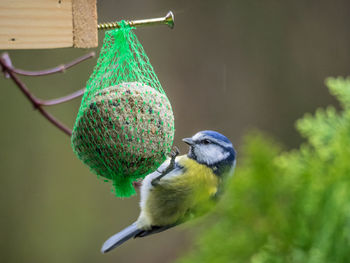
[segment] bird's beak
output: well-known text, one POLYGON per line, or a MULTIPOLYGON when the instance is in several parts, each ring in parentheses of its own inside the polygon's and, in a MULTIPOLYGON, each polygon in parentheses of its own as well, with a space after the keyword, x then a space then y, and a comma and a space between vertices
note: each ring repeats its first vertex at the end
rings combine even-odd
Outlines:
POLYGON ((182 141, 189 145, 193 145, 194 143, 193 139, 191 138, 186 138, 182 139, 182 141))

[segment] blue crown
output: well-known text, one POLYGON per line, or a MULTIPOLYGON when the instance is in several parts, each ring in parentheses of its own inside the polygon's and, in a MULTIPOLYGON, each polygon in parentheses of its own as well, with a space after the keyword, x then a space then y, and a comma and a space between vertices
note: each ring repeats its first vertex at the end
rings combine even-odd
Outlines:
POLYGON ((204 131, 200 132, 202 133, 218 140, 220 140, 226 143, 228 143, 232 144, 230 140, 225 136, 218 132, 209 130, 204 131))

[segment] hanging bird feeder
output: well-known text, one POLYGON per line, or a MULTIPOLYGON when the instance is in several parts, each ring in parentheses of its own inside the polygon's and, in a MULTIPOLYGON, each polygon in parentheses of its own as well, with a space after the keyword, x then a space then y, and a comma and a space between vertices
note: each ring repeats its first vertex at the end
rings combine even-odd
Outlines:
POLYGON ((28 2, 17 0, 4 0, 2 13, 12 17, 9 21, 0 19, 0 27, 4 32, 0 38, 0 47, 8 49, 48 48, 67 47, 71 46, 84 48, 97 46, 97 30, 107 30, 97 64, 87 84, 73 130, 69 129, 47 112, 43 107, 60 104, 80 96, 83 92, 79 91, 61 98, 47 101, 36 98, 16 75, 41 76, 61 72, 93 56, 92 52, 70 63, 46 70, 34 72, 14 68, 9 55, 5 53, 0 56, 0 64, 5 76, 12 79, 37 110, 49 121, 71 137, 72 146, 75 153, 95 174, 112 182, 117 196, 126 197, 135 193, 132 183, 153 171, 164 161, 172 146, 174 134, 174 118, 170 103, 142 46, 133 31, 135 27, 163 24, 173 28, 174 24, 172 11, 168 13, 165 17, 141 20, 106 23, 97 25, 96 0, 47 1, 43 0, 28 2), (28 14, 27 10, 36 10, 34 17, 22 14, 28 14), (19 21, 22 26, 18 27, 19 21))
POLYGON ((72 146, 74 151, 83 162, 90 167, 91 171, 113 183, 115 194, 120 197, 127 197, 135 193, 132 183, 136 180, 144 178, 147 174, 153 171, 164 161, 172 146, 174 135, 174 118, 170 102, 165 93, 142 46, 133 31, 134 27, 138 24, 143 25, 163 22, 173 27, 172 12, 162 19, 143 20, 131 22, 125 21, 101 25, 100 29, 116 28, 106 32, 97 64, 87 84, 72 134, 72 146))

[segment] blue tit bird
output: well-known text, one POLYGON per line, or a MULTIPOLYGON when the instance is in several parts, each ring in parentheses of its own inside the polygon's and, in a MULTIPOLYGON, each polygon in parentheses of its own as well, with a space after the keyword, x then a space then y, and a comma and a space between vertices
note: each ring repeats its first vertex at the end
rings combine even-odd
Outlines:
POLYGON ((171 158, 167 159, 156 171, 146 176, 143 181, 140 192, 141 194, 140 206, 141 210, 139 217, 133 224, 109 238, 102 246, 101 252, 105 253, 120 245, 131 238, 143 237, 166 230, 184 222, 191 218, 206 213, 215 203, 223 189, 224 184, 227 178, 233 174, 236 161, 236 152, 230 140, 220 133, 213 131, 200 131, 192 137, 183 139, 183 141, 189 145, 189 151, 187 155, 178 156, 178 150, 172 153, 171 158))

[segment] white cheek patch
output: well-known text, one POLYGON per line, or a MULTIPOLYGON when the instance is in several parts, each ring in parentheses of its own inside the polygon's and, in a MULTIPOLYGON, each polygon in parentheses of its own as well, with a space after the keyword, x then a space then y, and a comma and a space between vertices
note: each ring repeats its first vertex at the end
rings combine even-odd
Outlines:
POLYGON ((226 152, 219 146, 215 145, 211 144, 213 145, 198 145, 194 150, 196 156, 198 161, 202 163, 205 163, 209 165, 219 162, 225 159, 229 156, 230 152, 226 152))

